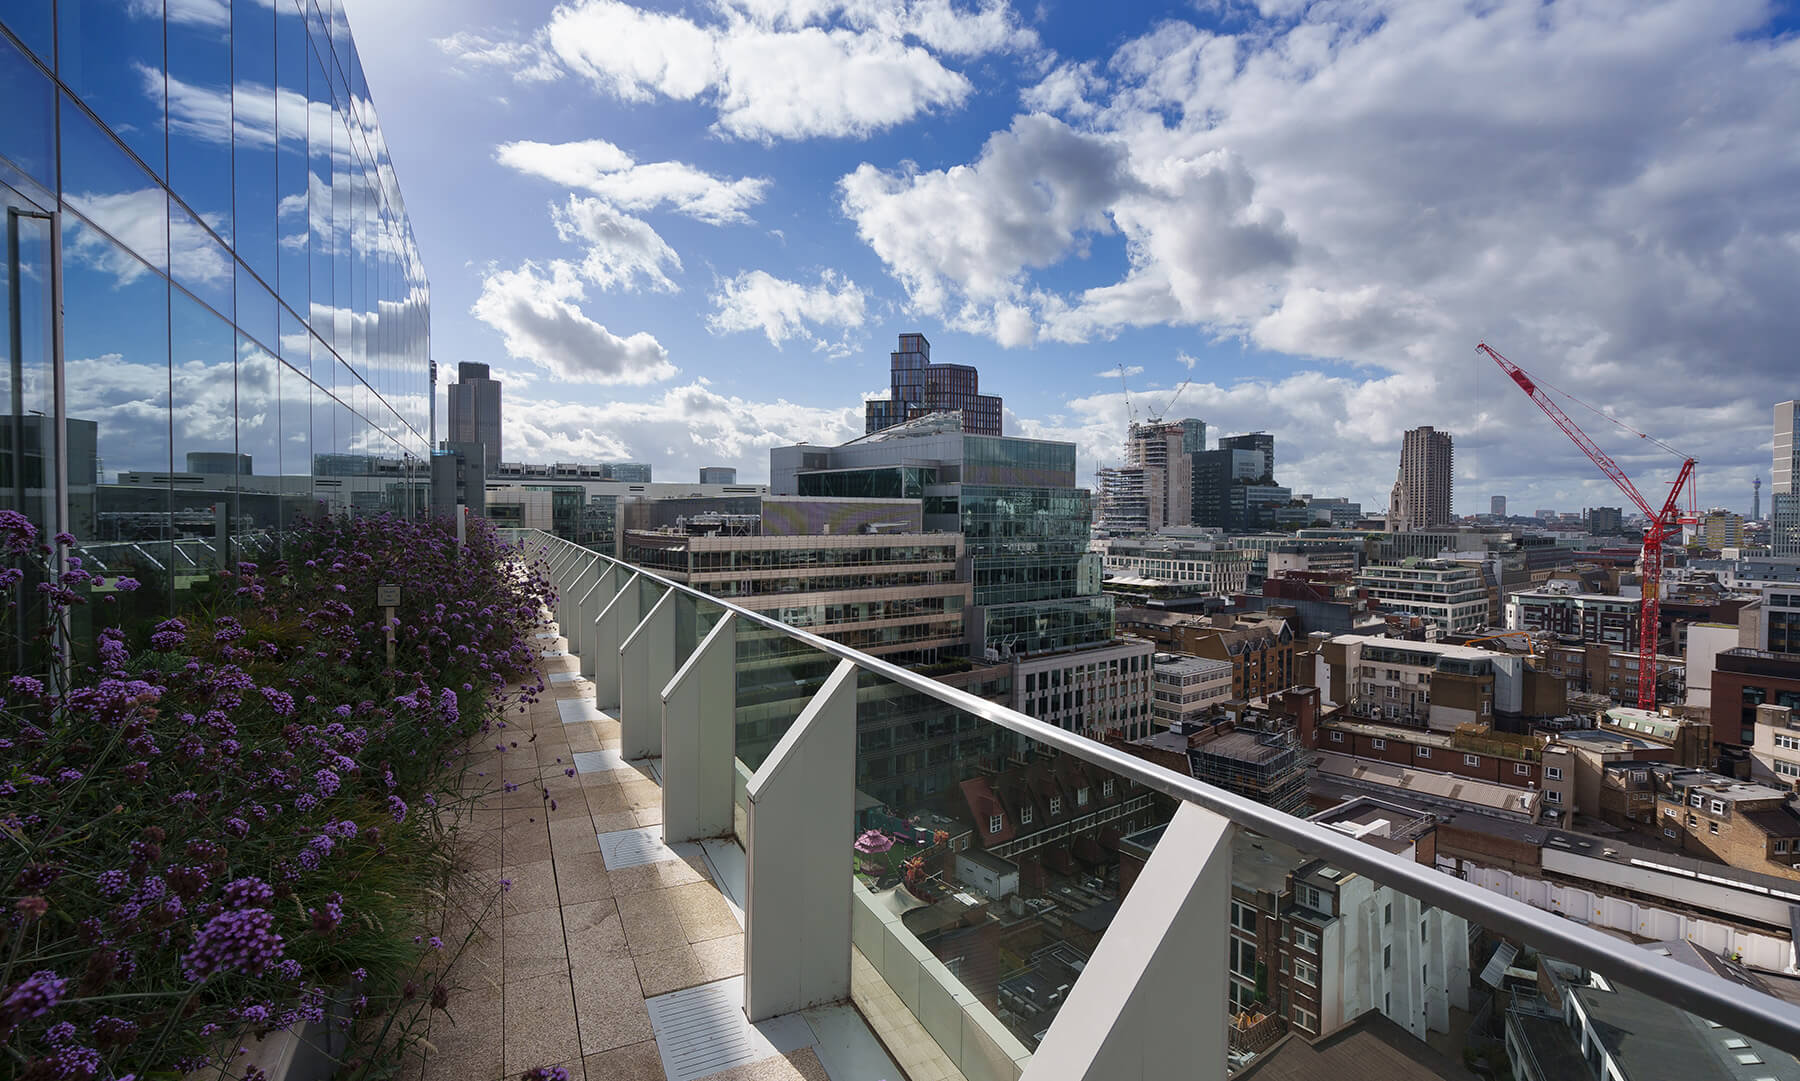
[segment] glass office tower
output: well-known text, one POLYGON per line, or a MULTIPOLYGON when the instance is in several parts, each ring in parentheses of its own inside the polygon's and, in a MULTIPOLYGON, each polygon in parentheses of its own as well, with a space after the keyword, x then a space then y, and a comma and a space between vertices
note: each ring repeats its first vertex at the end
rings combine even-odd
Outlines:
POLYGON ((0 192, 6 211, 0 295, 6 355, 0 505, 24 511, 44 530, 75 533, 91 568, 138 577, 144 589, 121 601, 151 614, 213 579, 219 566, 268 552, 283 527, 322 506, 341 513, 421 513, 429 486, 429 287, 340 0, 10 0, 0 10, 0 192))

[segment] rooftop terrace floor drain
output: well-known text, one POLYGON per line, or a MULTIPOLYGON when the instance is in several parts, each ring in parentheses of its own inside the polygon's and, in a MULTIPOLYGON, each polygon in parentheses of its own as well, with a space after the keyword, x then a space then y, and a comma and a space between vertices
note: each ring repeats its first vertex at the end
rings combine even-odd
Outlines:
POLYGON ((613 870, 679 859, 680 855, 663 842, 661 825, 597 834, 605 868, 613 870))
POLYGON ((743 978, 732 978, 677 991, 645 1000, 668 1081, 691 1081, 725 1070, 810 1046, 817 1038, 800 1015, 789 1015, 752 1026, 743 1011, 743 978))

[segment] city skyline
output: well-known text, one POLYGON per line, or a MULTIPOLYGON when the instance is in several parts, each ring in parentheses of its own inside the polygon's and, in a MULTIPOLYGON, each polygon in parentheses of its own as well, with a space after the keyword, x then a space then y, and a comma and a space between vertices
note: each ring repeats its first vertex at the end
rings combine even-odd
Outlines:
MULTIPOLYGON (((1539 376, 1698 458, 1704 500, 1748 510, 1753 476, 1768 465, 1767 408, 1792 396, 1778 342, 1791 339, 1782 284, 1795 276, 1794 165, 1778 150, 1793 127, 1794 23, 1764 3, 1666 3, 1655 20, 1589 10, 1542 22, 1510 3, 1480 18, 1435 4, 1258 11, 908 3, 879 18, 863 3, 644 10, 602 0, 557 6, 349 2, 385 110, 408 135, 393 151, 433 265, 443 364, 489 362, 520 406, 520 460, 653 460, 680 476, 703 464, 734 464, 745 481, 764 476, 767 447, 799 439, 835 444, 862 431, 862 396, 883 390, 895 334, 925 333, 941 362, 974 365, 1006 405, 1005 432, 1076 441, 1083 484, 1112 459, 1128 424, 1118 370, 1140 408, 1163 403, 1191 376, 1174 415, 1200 417, 1220 433, 1267 430, 1282 436, 1288 484, 1382 505, 1402 431, 1429 422, 1458 441, 1457 513, 1482 511, 1487 491, 1507 491, 1522 505, 1576 508, 1613 501, 1608 483, 1472 351, 1484 337, 1539 376), (755 34, 765 58, 796 56, 835 76, 798 86, 729 44, 755 34), (1313 67, 1292 59, 1309 37, 1332 42, 1313 67), (1606 41, 1629 43, 1630 62, 1602 60, 1606 41), (1521 128, 1505 119, 1518 108, 1552 120, 1521 128), (1313 138, 1309 114, 1347 137, 1313 138), (663 57, 638 71, 618 58, 663 57)), ((1646 488, 1665 485, 1679 463, 1620 432, 1595 435, 1646 488)))

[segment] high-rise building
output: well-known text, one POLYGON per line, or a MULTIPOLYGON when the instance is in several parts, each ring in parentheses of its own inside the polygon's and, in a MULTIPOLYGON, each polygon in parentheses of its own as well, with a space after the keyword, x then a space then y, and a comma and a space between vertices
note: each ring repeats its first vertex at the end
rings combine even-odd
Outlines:
MULTIPOLYGON (((430 291, 356 47, 338 5, 306 5, 293 0, 198 4, 39 4, 0 4, 0 78, 7 109, 0 131, 0 192, 21 271, 0 294, 0 341, 13 373, 0 395, 1 504, 23 513, 45 534, 74 533, 89 565, 140 581, 139 591, 120 594, 107 619, 127 622, 165 611, 230 560, 260 557, 284 527, 326 502, 335 512, 420 514, 430 498, 430 291), (359 455, 368 468, 314 487, 314 462, 359 455)), ((76 610, 76 638, 90 634, 85 606, 76 610)))
POLYGON ((1002 434, 1002 399, 998 396, 979 394, 979 374, 973 366, 930 362, 930 344, 922 333, 900 334, 898 350, 890 354, 891 374, 889 398, 865 402, 865 435, 935 412, 955 412, 961 414, 964 432, 976 435, 998 436, 1002 434))
POLYGON ((1714 508, 1700 515, 1695 532, 1697 536, 1707 548, 1722 549, 1726 547, 1739 547, 1743 545, 1745 520, 1742 515, 1722 508, 1714 508))
POLYGON ((1490 503, 1490 514, 1495 517, 1506 517, 1507 498, 1503 495, 1491 496, 1490 503))
POLYGON ((774 495, 845 496, 923 499, 925 529, 963 532, 972 570, 973 606, 964 616, 973 655, 1009 656, 1109 643, 1113 633, 1113 601, 1102 593, 1102 557, 1088 550, 1092 511, 1090 492, 1076 486, 1076 446, 1071 443, 969 434, 962 430, 958 413, 923 417, 834 448, 806 445, 772 448, 770 493, 774 495))
POLYGON ((1180 423, 1133 426, 1131 437, 1132 463, 1161 472, 1162 526, 1183 526, 1191 524, 1191 456, 1184 451, 1188 437, 1187 429, 1180 423))
POLYGON ((1203 420, 1188 418, 1173 422, 1180 425, 1183 431, 1183 453, 1190 455, 1200 453, 1206 449, 1206 426, 1203 420))
POLYGON ((1243 471, 1246 462, 1259 460, 1234 457, 1234 476, 1240 479, 1272 481, 1275 461, 1274 437, 1271 433, 1259 432, 1220 438, 1219 445, 1221 450, 1243 452, 1254 452, 1260 455, 1260 472, 1247 476, 1243 471))
POLYGON ((1615 536, 1623 533, 1623 516, 1622 507, 1602 507, 1588 508, 1586 515, 1589 532, 1596 536, 1615 536))
POLYGON ((1200 451, 1190 455, 1191 481, 1191 519, 1193 525, 1226 529, 1231 500, 1233 450, 1200 451))
POLYGON ((1452 516, 1453 441, 1450 435, 1427 425, 1405 432, 1398 477, 1393 489, 1388 527, 1390 531, 1414 531, 1440 528, 1449 524, 1452 516))
POLYGON ((1800 556, 1800 400, 1789 400, 1774 406, 1773 453, 1769 523, 1769 541, 1772 554, 1779 556, 1800 556))
POLYGON ((465 362, 458 365, 458 381, 448 387, 448 441, 455 443, 480 443, 490 467, 497 467, 502 460, 502 402, 501 383, 491 378, 489 365, 465 362))
POLYGON ((737 483, 736 469, 732 467, 701 467, 699 471, 699 483, 706 484, 733 485, 737 483))

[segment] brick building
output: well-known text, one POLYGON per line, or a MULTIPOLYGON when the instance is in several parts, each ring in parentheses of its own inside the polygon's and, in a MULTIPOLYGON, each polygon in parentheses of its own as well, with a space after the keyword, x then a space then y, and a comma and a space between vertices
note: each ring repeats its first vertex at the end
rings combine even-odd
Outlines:
POLYGON ((1151 608, 1120 608, 1115 617, 1119 633, 1147 638, 1165 651, 1230 662, 1232 666, 1232 698, 1245 700, 1266 697, 1305 680, 1298 679, 1295 664, 1295 631, 1286 619, 1267 614, 1206 616, 1151 608))
POLYGON ((1648 766, 1655 789, 1656 826, 1664 842, 1677 843, 1689 854, 1709 856, 1736 867, 1800 881, 1800 816, 1791 805, 1791 792, 1766 785, 1742 782, 1712 772, 1660 765, 1648 766))
POLYGON ((1756 708, 1764 703, 1800 708, 1800 654, 1784 654, 1741 647, 1725 650, 1717 654, 1712 680, 1711 713, 1714 743, 1721 747, 1748 749, 1756 744, 1756 708))

